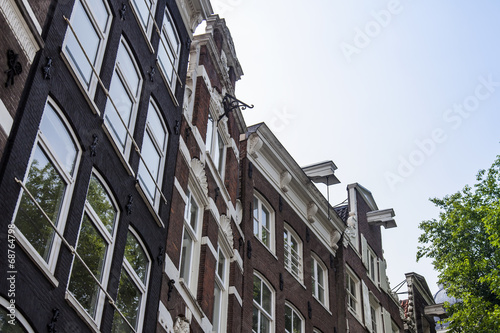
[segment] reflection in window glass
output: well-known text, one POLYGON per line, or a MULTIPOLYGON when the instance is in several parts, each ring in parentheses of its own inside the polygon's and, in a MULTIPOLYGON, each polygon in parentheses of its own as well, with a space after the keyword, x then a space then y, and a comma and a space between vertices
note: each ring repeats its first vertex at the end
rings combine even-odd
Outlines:
MULTIPOLYGON (((107 249, 107 245, 103 238, 86 215, 85 215, 82 222, 78 243, 76 250, 94 276, 100 281, 102 281, 102 276, 107 249)), ((79 259, 75 259, 71 275, 70 282, 68 289, 74 296, 91 317, 95 318, 100 288, 99 286, 79 259)))
MULTIPOLYGON (((123 269, 120 278, 119 289, 118 287, 117 307, 131 325, 135 328, 137 328, 138 320, 138 315, 141 299, 141 294, 138 288, 135 286, 130 277, 123 269)), ((115 311, 112 329, 113 333, 133 332, 117 311, 115 311)))
POLYGON ((134 270, 137 275, 142 282, 146 283, 147 272, 149 263, 146 255, 142 247, 139 243, 136 238, 133 234, 129 232, 127 236, 127 240, 125 250, 125 257, 134 270))
POLYGON ((102 222, 110 234, 113 233, 116 216, 117 212, 116 209, 112 203, 111 199, 99 180, 93 175, 90 180, 89 187, 87 195, 87 200, 102 222))

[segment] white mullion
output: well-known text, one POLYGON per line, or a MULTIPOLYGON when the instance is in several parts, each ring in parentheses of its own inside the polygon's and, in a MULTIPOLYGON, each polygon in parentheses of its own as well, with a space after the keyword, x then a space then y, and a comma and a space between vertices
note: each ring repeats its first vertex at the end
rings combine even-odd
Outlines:
POLYGON ((56 234, 61 240, 64 245, 69 249, 73 256, 74 256, 79 260, 96 283, 97 283, 101 290, 109 300, 110 303, 121 316, 134 332, 136 332, 135 328, 130 324, 123 314, 117 307, 114 301, 107 291, 105 287, 101 283, 86 264, 83 259, 78 253, 74 247, 65 239, 63 235, 54 224, 43 209, 36 200, 23 182, 16 178, 15 177, 15 181, 21 185, 21 186, 28 195, 38 209, 49 223, 54 230, 56 234))

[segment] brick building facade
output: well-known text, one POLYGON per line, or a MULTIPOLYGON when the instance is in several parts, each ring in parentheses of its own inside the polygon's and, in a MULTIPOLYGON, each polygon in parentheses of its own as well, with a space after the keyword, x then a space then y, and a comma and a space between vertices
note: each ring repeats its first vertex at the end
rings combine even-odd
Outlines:
POLYGON ((0 206, 2 213, 0 229, 2 253, 0 279, 11 283, 0 283, 0 331, 55 332, 152 332, 156 329, 165 247, 171 200, 190 43, 195 27, 212 12, 209 1, 171 0, 130 1, 106 0, 0 0, 1 51, 0 61, 5 78, 0 89, 0 206), (7 323, 15 317, 15 326, 7 323))

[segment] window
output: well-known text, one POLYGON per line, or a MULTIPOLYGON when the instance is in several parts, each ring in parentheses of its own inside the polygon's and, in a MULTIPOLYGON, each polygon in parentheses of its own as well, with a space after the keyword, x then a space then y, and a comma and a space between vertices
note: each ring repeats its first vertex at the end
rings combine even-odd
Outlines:
MULTIPOLYGON (((120 278, 116 303, 117 307, 137 333, 142 331, 145 309, 145 305, 151 261, 142 244, 139 240, 134 231, 128 230, 123 263, 120 278)), ((113 333, 133 332, 117 311, 115 310, 112 328, 113 333)))
POLYGON ((226 256, 220 247, 218 247, 218 256, 216 264, 215 284, 214 291, 214 305, 212 323, 212 332, 224 332, 226 324, 225 323, 227 308, 227 302, 228 280, 227 276, 228 268, 228 262, 226 256))
MULTIPOLYGON (((35 144, 32 153, 30 164, 24 182, 26 187, 59 231, 63 231, 76 176, 80 154, 80 149, 73 134, 69 131, 69 127, 51 102, 47 101, 35 144)), ((46 218, 31 199, 28 194, 23 191, 19 200, 17 211, 14 216, 14 223, 19 231, 18 239, 32 255, 40 256, 47 265, 49 269, 53 274, 61 241, 59 237, 55 237, 55 231, 46 218)))
POLYGON ((142 79, 135 61, 132 56, 130 51, 123 38, 118 50, 115 68, 111 81, 109 91, 110 98, 108 98, 105 109, 105 122, 118 149, 127 157, 132 143, 131 134, 134 130, 136 114, 142 85, 142 79))
POLYGON ((158 108, 154 102, 150 99, 143 143, 141 153, 142 158, 140 162, 138 175, 140 182, 149 201, 157 210, 160 200, 160 190, 162 182, 164 166, 166 157, 168 141, 168 131, 158 108))
POLYGON ((287 304, 285 306, 285 332, 288 333, 300 333, 304 332, 304 321, 302 317, 297 310, 293 307, 287 304))
POLYGON ((217 123, 213 119, 209 112, 208 119, 207 131, 206 140, 206 146, 210 156, 221 177, 223 177, 224 168, 225 164, 225 156, 226 148, 223 140, 218 128, 217 123))
POLYGON ((158 60, 162 74, 169 88, 174 92, 177 79, 177 69, 179 64, 179 60, 181 45, 177 31, 170 14, 167 8, 164 13, 163 22, 160 39, 158 54, 158 60))
POLYGON ((360 305, 361 307, 360 299, 361 295, 360 290, 360 282, 359 280, 350 269, 346 267, 346 285, 347 295, 348 309, 353 312, 354 316, 360 317, 361 313, 360 312, 361 310, 360 305))
POLYGON ((15 309, 15 314, 10 311, 15 304, 10 303, 10 301, 1 297, 0 298, 0 332, 17 333, 34 333, 24 316, 23 317, 18 308, 15 309))
POLYGON ((285 225, 284 236, 284 260, 285 268, 294 276, 300 281, 302 281, 302 243, 294 231, 287 225, 285 225))
POLYGON ((199 206, 192 194, 188 188, 187 195, 187 203, 185 207, 183 236, 181 252, 180 275, 187 287, 195 294, 197 274, 193 274, 199 259, 200 241, 199 243, 201 230, 199 206))
POLYGON ((260 195, 254 193, 253 208, 253 231, 255 236, 272 252, 274 252, 274 242, 273 238, 274 230, 274 213, 270 207, 263 199, 260 195))
POLYGON ((71 65, 75 68, 77 75, 85 89, 89 92, 95 91, 97 83, 97 78, 92 69, 92 65, 99 74, 99 72, 111 23, 111 12, 106 2, 102 0, 76 0, 70 22, 75 34, 68 27, 63 49, 68 58, 71 65))
MULTIPOLYGON (((99 281, 102 287, 106 289, 111 261, 113 244, 118 216, 117 204, 110 194, 103 182, 96 174, 92 174, 89 184, 85 205, 85 209, 82 220, 76 250, 92 273, 99 281)), ((95 322, 99 322, 99 318, 102 314, 102 309, 104 302, 104 295, 99 285, 78 258, 74 258, 68 289, 72 296, 95 322)))
POLYGON ((328 276, 326 266, 322 262, 316 255, 312 254, 311 259, 311 268, 312 290, 312 294, 319 302, 325 306, 327 306, 327 297, 328 293, 327 288, 327 282, 328 276))
POLYGON ((256 333, 268 333, 273 332, 273 316, 274 298, 274 294, 271 288, 262 278, 257 275, 254 275, 253 282, 253 318, 252 331, 256 333))
MULTIPOLYGON (((371 323, 371 331, 369 332, 376 333, 380 333, 382 330, 382 314, 380 305, 378 300, 370 293, 369 298, 370 321, 371 323)), ((370 326, 369 324, 368 327, 370 326)))
POLYGON ((372 281, 377 282, 378 280, 378 261, 377 257, 373 251, 369 248, 367 252, 368 256, 368 275, 372 281))
POLYGON ((131 0, 133 10, 136 17, 147 38, 150 36, 153 26, 154 15, 156 4, 156 0, 131 0))

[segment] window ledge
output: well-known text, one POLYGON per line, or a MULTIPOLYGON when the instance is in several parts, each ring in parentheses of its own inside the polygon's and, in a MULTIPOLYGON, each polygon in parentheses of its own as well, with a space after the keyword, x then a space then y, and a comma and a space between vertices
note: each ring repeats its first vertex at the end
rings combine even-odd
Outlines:
POLYGON ((125 157, 118 146, 117 145, 110 131, 105 122, 106 121, 103 121, 102 128, 103 128, 106 135, 109 139, 115 151, 126 170, 128 174, 134 177, 135 179, 135 174, 128 162, 127 162, 125 157))
POLYGON ((93 87, 90 91, 86 89, 85 88, 82 83, 82 81, 78 74, 75 71, 68 58, 64 50, 61 50, 60 54, 63 61, 65 63, 78 86, 90 107, 93 113, 100 116, 101 115, 99 110, 97 106, 94 102, 91 96, 95 93, 96 87, 97 89, 96 83, 92 83, 93 87))
POLYGON ((352 309, 348 307, 348 310, 355 319, 364 327, 364 324, 358 314, 352 310, 352 309))
POLYGON ((22 235, 21 231, 16 226, 15 231, 16 240, 16 244, 19 244, 24 251, 42 272, 47 278, 54 287, 57 288, 59 283, 55 277, 53 273, 49 268, 46 263, 36 251, 32 247, 26 239, 22 235))
POLYGON ((277 260, 279 260, 276 254, 267 246, 256 236, 254 234, 254 238, 257 239, 262 246, 277 260))
MULTIPOLYGON (((142 184, 141 186, 140 181, 136 180, 135 186, 146 205, 151 214, 156 222, 160 228, 165 228, 165 226, 160 217, 155 209, 152 205, 143 189, 142 188, 142 184)), ((160 198, 160 205, 162 204, 162 200, 160 198)))
MULTIPOLYGON (((160 64, 159 63, 158 59, 156 59, 157 68, 160 73, 163 80, 171 97, 175 107, 179 107, 179 103, 176 98, 175 95, 174 91, 168 82, 162 69, 160 64)), ((175 85, 177 85, 177 79, 176 77, 175 85)), ((176 75, 178 74, 173 74, 176 75)))
POLYGON ((186 297, 183 297, 185 301, 187 306, 198 313, 199 317, 201 318, 205 317, 205 315, 202 309, 198 303, 195 297, 192 293, 189 287, 185 282, 183 278, 179 278, 179 284, 180 284, 184 293, 181 293, 181 296, 187 296, 187 300, 186 297))
POLYGON ((73 295, 67 290, 66 290, 65 294, 65 298, 66 300, 72 308, 76 311, 78 315, 94 332, 99 332, 99 328, 92 317, 87 313, 73 295))
POLYGON ((329 309, 327 306, 328 305, 326 305, 319 300, 313 295, 312 295, 313 297, 317 302, 318 303, 331 315, 332 315, 332 311, 331 313, 329 309))

